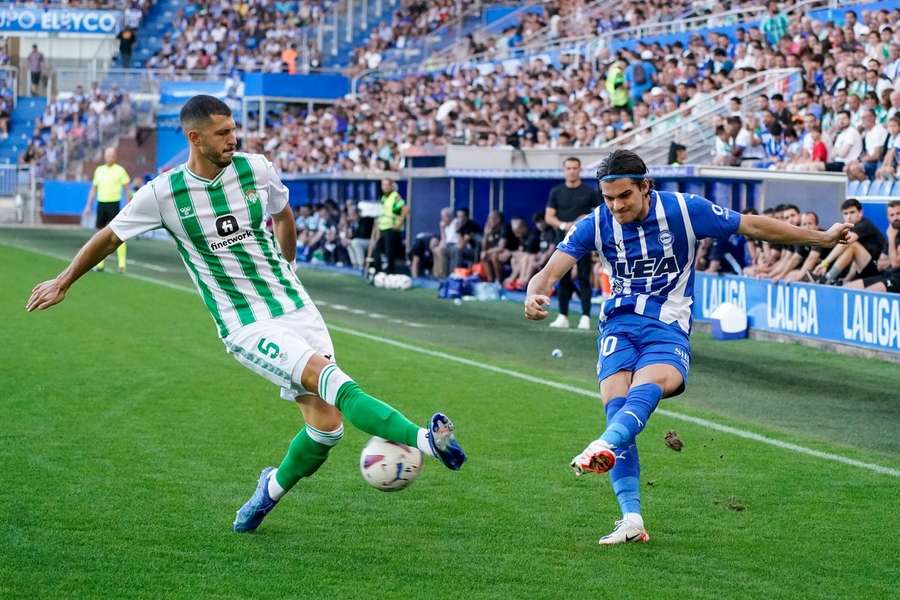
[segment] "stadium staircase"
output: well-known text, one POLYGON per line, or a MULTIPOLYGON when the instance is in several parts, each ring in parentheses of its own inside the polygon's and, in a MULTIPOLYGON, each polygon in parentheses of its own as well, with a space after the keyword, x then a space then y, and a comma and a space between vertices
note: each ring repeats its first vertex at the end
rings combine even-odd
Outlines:
POLYGON ((688 154, 685 164, 708 164, 713 153, 715 142, 715 121, 731 115, 728 102, 733 97, 740 97, 747 107, 761 94, 782 93, 786 98, 802 88, 802 75, 800 69, 775 69, 761 72, 724 88, 698 103, 683 106, 677 110, 604 144, 599 148, 611 151, 620 148, 627 148, 639 153, 647 164, 661 165, 666 163, 670 144, 674 142, 686 146, 688 154))
MULTIPOLYGON (((322 52, 324 65, 331 67, 343 66, 348 63, 355 49, 366 44, 367 39, 381 21, 390 22, 393 14, 400 6, 399 0, 339 0, 325 17, 322 28, 322 52), (348 37, 348 27, 351 31, 348 37)), ((396 66, 424 60, 433 52, 441 51, 483 26, 485 9, 511 3, 496 0, 484 2, 480 5, 471 7, 460 19, 454 20, 421 38, 410 40, 405 49, 391 49, 383 53, 384 62, 391 66, 396 66)))
POLYGON ((322 25, 322 58, 324 66, 335 67, 346 65, 356 48, 365 45, 373 27, 377 26, 382 20, 391 21, 393 11, 399 8, 400 4, 399 0, 339 0, 325 16, 322 25))
MULTIPOLYGON (((175 17, 179 10, 186 9, 192 3, 188 0, 157 0, 141 23, 137 33, 137 41, 132 58, 131 67, 141 67, 161 48, 161 41, 164 34, 172 31, 175 17)), ((121 67, 120 59, 116 58, 116 66, 121 67)))
POLYGON ((9 136, 4 140, 0 141, 0 163, 7 164, 16 164, 20 156, 27 148, 33 133, 36 119, 42 114, 46 105, 46 97, 28 97, 24 96, 19 98, 11 116, 9 136))

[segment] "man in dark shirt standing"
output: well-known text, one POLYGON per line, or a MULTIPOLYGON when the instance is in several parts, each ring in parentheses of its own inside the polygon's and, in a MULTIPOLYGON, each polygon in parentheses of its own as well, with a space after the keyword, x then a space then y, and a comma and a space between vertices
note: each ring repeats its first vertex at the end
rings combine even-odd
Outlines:
MULTIPOLYGON (((545 222, 557 232, 557 243, 562 241, 569 230, 579 220, 601 204, 598 190, 582 182, 580 175, 581 161, 574 156, 564 160, 564 173, 565 181, 551 190, 545 212, 545 222)), ((579 296, 581 301, 582 314, 577 328, 584 330, 590 330, 591 287, 590 280, 592 265, 592 256, 589 252, 577 262, 577 276, 579 296)), ((556 328, 568 328, 570 325, 568 316, 570 299, 574 290, 571 271, 560 279, 558 299, 560 314, 549 326, 556 328)))
POLYGON ((877 261, 886 248, 885 236, 863 215, 862 207, 858 200, 852 198, 846 200, 841 207, 844 221, 853 225, 847 244, 836 246, 812 273, 822 278, 821 283, 835 284, 846 271, 845 282, 857 278, 870 278, 878 275, 877 261))

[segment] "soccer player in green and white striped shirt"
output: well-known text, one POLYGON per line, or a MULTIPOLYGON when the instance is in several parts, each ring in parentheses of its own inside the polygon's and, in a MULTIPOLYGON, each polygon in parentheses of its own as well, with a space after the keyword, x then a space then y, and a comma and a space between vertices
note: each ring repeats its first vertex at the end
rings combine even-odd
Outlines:
POLYGON ((334 361, 334 350, 326 325, 292 268, 296 247, 296 231, 286 189, 270 162, 262 155, 236 153, 236 128, 229 106, 214 97, 202 95, 191 98, 181 110, 180 121, 191 148, 187 163, 159 176, 137 191, 126 208, 84 245, 67 268, 54 279, 36 285, 27 304, 27 311, 46 309, 62 301, 71 285, 129 238, 160 227, 168 231, 229 353, 245 366, 281 387, 281 397, 298 403, 306 424, 292 441, 279 467, 263 469, 253 496, 238 510, 233 529, 240 532, 255 530, 279 500, 299 479, 310 476, 324 463, 330 450, 343 436, 342 416, 364 432, 421 449, 455 471, 467 460, 454 435, 452 422, 442 413, 433 414, 429 428, 420 428, 392 407, 365 393, 334 361), (265 228, 266 214, 272 215, 274 234, 265 228))

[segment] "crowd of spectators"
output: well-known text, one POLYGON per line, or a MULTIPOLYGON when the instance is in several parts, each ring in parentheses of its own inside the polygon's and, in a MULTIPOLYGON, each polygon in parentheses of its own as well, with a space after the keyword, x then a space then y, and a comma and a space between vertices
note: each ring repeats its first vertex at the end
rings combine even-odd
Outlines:
MULTIPOLYGON (((760 95, 755 101, 743 103, 735 97, 729 107, 730 113, 714 124, 716 140, 712 159, 715 164, 754 166, 806 171, 844 171, 851 180, 898 177, 897 147, 900 139, 900 10, 879 10, 864 13, 862 21, 851 11, 845 12, 843 25, 800 19, 785 19, 785 35, 779 38, 775 46, 782 57, 776 65, 802 68, 802 84, 791 94, 760 95)), ((737 70, 743 67, 759 68, 760 53, 738 48, 733 58, 726 54, 723 68, 737 70)))
POLYGON ((135 121, 136 115, 131 99, 114 85, 106 92, 95 82, 88 91, 79 85, 74 92, 51 97, 42 114, 36 120, 30 142, 20 160, 22 164, 33 165, 43 177, 51 177, 60 173, 70 161, 87 158, 91 152, 95 151, 117 132, 135 121))
POLYGON ((843 25, 798 16, 786 17, 774 4, 760 27, 738 28, 733 39, 723 34, 695 35, 686 44, 637 43, 632 49, 590 59, 574 54, 563 54, 557 66, 536 58, 500 68, 471 68, 364 83, 334 106, 291 110, 270 117, 265 137, 247 139, 248 146, 272 153, 286 172, 333 172, 400 168, 406 155, 427 152, 450 144, 526 148, 597 147, 620 139, 639 127, 647 138, 672 128, 674 120, 659 118, 681 108, 685 119, 691 110, 710 106, 714 93, 767 69, 797 67, 803 72, 795 89, 766 95, 749 102, 733 97, 727 114, 717 123, 714 154, 707 159, 718 164, 756 165, 796 169, 846 169, 854 179, 897 170, 891 121, 900 107, 900 26, 900 10, 865 11, 862 21, 847 11, 843 25), (852 127, 864 129, 866 152, 858 151, 851 131, 835 142, 845 128, 841 111, 847 109, 852 127), (875 112, 876 125, 868 127, 867 109, 875 112))
POLYGON ((147 68, 201 70, 211 73, 230 74, 235 71, 296 73, 300 68, 301 53, 305 53, 310 67, 315 68, 321 65, 321 52, 313 45, 301 46, 301 28, 320 22, 333 0, 249 0, 235 4, 213 0, 196 0, 177 13, 171 32, 164 34, 159 51, 147 61, 147 68))
POLYGON ((504 58, 514 51, 526 47, 538 47, 552 44, 560 40, 593 39, 621 30, 655 25, 678 20, 705 17, 704 26, 712 27, 732 24, 746 18, 751 18, 755 13, 736 14, 732 11, 744 7, 755 7, 759 4, 754 0, 737 0, 692 2, 687 0, 639 2, 630 0, 623 2, 593 2, 589 0, 551 0, 540 5, 539 10, 527 12, 495 34, 475 32, 448 52, 457 62, 474 58, 504 58))
POLYGON ((366 42, 355 50, 351 58, 350 65, 352 71, 376 69, 381 65, 385 51, 395 48, 401 50, 422 37, 456 20, 476 6, 480 6, 489 3, 478 0, 401 0, 400 5, 393 13, 390 21, 383 21, 373 28, 366 42))

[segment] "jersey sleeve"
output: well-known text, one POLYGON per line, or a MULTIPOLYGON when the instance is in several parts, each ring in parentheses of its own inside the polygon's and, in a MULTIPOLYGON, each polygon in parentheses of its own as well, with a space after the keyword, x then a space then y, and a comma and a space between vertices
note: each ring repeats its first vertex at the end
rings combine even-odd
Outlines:
POLYGON ((288 204, 289 192, 271 162, 265 159, 265 167, 267 172, 268 188, 268 198, 266 207, 269 214, 275 214, 281 211, 288 204))
POLYGON ((99 166, 95 169, 94 174, 92 180, 92 185, 96 187, 99 183, 100 166, 99 166))
POLYGON ((696 238, 727 238, 738 231, 741 215, 729 209, 719 206, 704 198, 693 194, 685 195, 690 219, 696 238))
POLYGON ((161 214, 151 182, 140 188, 134 195, 132 199, 109 224, 110 228, 120 240, 125 241, 146 232, 162 226, 161 214))
POLYGON ((595 231, 596 221, 596 210, 587 216, 578 221, 574 226, 569 229, 564 239, 557 246, 557 250, 569 255, 577 260, 596 249, 595 231))
POLYGON ((120 181, 121 185, 126 186, 130 183, 130 177, 128 173, 124 168, 125 167, 121 167, 119 172, 120 176, 120 181))

